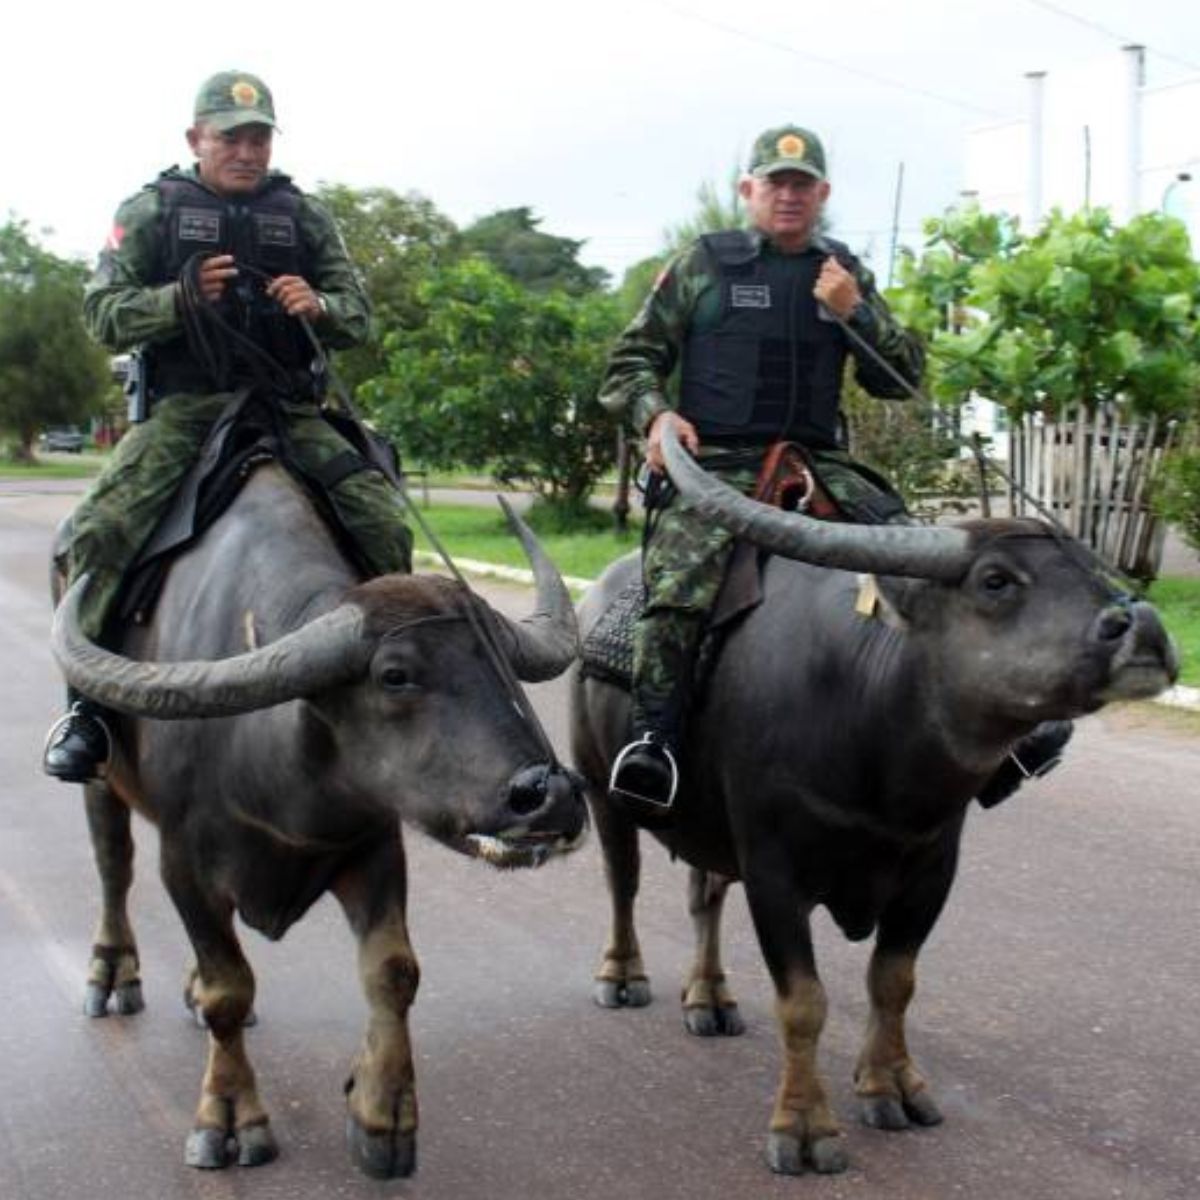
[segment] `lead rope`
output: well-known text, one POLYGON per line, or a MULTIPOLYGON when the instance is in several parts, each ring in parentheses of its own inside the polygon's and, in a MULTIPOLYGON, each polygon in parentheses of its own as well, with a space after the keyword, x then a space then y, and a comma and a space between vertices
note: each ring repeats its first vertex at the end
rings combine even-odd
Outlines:
MULTIPOLYGON (((306 317, 297 318, 314 352, 314 372, 332 387, 345 413, 357 426, 373 465, 383 474, 399 495, 408 511, 453 578, 467 594, 466 615, 493 668, 508 694, 511 703, 531 731, 541 747, 551 771, 561 770, 561 766, 547 733, 506 656, 496 640, 494 632, 480 617, 474 603, 475 595, 441 541, 434 532, 409 494, 399 473, 366 430, 362 416, 338 376, 333 372, 324 348, 306 317)), ((509 505, 502 499, 501 502, 508 511, 509 505)))

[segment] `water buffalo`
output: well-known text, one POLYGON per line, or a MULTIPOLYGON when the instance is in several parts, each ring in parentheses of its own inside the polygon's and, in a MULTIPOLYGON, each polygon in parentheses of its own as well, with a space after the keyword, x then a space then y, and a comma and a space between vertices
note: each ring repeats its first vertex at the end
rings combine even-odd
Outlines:
POLYGON ((131 808, 159 827, 162 877, 195 949, 196 964, 186 997, 209 1030, 209 1057, 185 1161, 206 1168, 269 1161, 277 1149, 242 1038, 256 984, 233 928, 234 915, 276 940, 327 890, 337 896, 358 941, 360 980, 370 1011, 347 1089, 350 1148, 361 1169, 374 1176, 406 1175, 414 1169, 417 1110, 407 1015, 418 985, 418 966, 406 931, 406 866, 399 821, 409 821, 454 849, 503 867, 536 865, 579 844, 587 824, 579 785, 556 762, 542 734, 521 716, 518 684, 506 689, 474 626, 485 622, 515 675, 527 680, 553 678, 573 660, 578 637, 569 595, 528 529, 509 514, 534 568, 538 599, 532 617, 511 622, 451 579, 393 574, 361 583, 299 488, 278 466, 259 467, 226 514, 171 568, 153 618, 111 653, 83 639, 77 618, 81 579, 57 608, 54 649, 69 683, 123 715, 114 721, 115 758, 105 781, 84 789, 103 898, 86 1002, 90 1015, 141 1008, 136 945, 125 904, 132 877, 131 808))
MULTIPOLYGON (((722 973, 717 932, 727 880, 742 880, 761 949, 775 985, 785 1062, 768 1134, 767 1160, 778 1173, 843 1171, 848 1159, 815 1062, 827 1004, 814 959, 808 915, 823 904, 849 939, 876 938, 866 980, 871 1014, 854 1078, 867 1125, 890 1129, 941 1121, 940 1109, 905 1045, 905 1012, 914 992, 916 957, 949 895, 967 807, 1019 740, 1041 722, 1091 713, 1112 700, 1147 697, 1170 685, 1177 673, 1177 657, 1152 607, 1119 594, 1078 545, 1033 520, 969 521, 953 528, 859 527, 820 522, 756 504, 701 470, 671 437, 666 448, 669 474, 699 513, 775 554, 766 565, 761 603, 732 628, 691 718, 682 751, 680 798, 673 828, 655 834, 691 867, 690 906, 697 928, 697 954, 683 992, 686 1024, 694 1034, 739 1033, 743 1025, 722 973)), ((639 876, 638 829, 630 815, 605 797, 611 760, 628 738, 628 694, 612 682, 578 671, 572 683, 572 745, 576 765, 586 777, 612 896, 612 926, 597 978, 596 1001, 606 1006, 645 1004, 650 997, 632 917, 639 876)), ((638 572, 636 557, 626 557, 608 570, 580 609, 583 635, 638 572)))

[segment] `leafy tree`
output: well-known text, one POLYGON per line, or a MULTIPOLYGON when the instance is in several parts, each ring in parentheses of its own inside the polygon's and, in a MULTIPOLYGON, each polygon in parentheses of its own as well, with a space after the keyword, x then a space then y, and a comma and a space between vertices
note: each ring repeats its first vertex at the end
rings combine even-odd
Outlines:
POLYGON ((973 209, 930 224, 931 250, 906 271, 904 282, 913 293, 910 315, 929 322, 943 303, 956 304, 959 328, 942 329, 934 335, 935 388, 942 398, 953 399, 975 391, 1004 405, 1015 417, 1036 410, 1057 418, 1075 406, 1114 402, 1139 415, 1180 416, 1194 411, 1200 394, 1200 269, 1191 257, 1186 231, 1179 221, 1150 212, 1117 227, 1105 210, 1088 210, 1069 216, 1056 211, 1033 236, 1018 238, 1011 223, 973 209))
POLYGON ((727 178, 724 189, 709 180, 702 181, 695 194, 696 208, 691 217, 664 230, 663 235, 665 257, 678 252, 704 234, 741 227, 746 222, 738 190, 742 171, 735 165, 727 178))
POLYGON ((436 269, 418 288, 418 297, 429 313, 425 324, 415 329, 396 329, 386 336, 387 370, 363 389, 379 423, 396 438, 404 453, 434 467, 462 466, 489 470, 501 484, 529 483, 547 503, 570 514, 583 511, 595 483, 614 463, 614 424, 595 398, 606 358, 618 324, 615 300, 604 292, 575 296, 562 291, 539 293, 523 288, 484 259, 471 258, 436 269))
POLYGON ((438 211, 432 201, 415 191, 401 195, 388 188, 354 189, 342 184, 321 184, 317 193, 336 218, 351 258, 362 275, 374 312, 374 333, 368 345, 339 353, 337 370, 351 390, 383 369, 382 331, 415 327, 425 321, 426 311, 417 298, 418 283, 437 265, 461 255, 461 240, 453 221, 438 211))
POLYGON ((39 430, 50 425, 79 423, 99 410, 111 381, 106 353, 87 336, 81 318, 81 296, 88 269, 82 262, 60 259, 37 244, 24 222, 11 217, 0 229, 0 427, 15 436, 17 457, 32 460, 34 440, 39 430))
POLYGON ((560 291, 573 295, 581 295, 604 288, 608 284, 609 274, 601 268, 583 266, 577 258, 585 242, 549 234, 538 228, 541 222, 527 206, 498 211, 480 218, 463 232, 463 243, 468 250, 486 259, 501 272, 526 287, 538 292, 560 291))

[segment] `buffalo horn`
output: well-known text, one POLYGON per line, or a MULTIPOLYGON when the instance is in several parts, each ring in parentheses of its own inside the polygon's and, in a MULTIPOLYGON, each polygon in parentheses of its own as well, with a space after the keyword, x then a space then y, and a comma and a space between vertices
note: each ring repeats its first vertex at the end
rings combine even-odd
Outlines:
POLYGON ((362 639, 363 612, 354 605, 343 605, 270 644, 236 657, 211 661, 151 662, 128 659, 100 648, 86 638, 79 624, 79 605, 89 579, 85 574, 72 585, 56 610, 52 638, 53 651, 68 683, 85 695, 117 711, 163 720, 224 716, 268 707, 348 681, 364 672, 372 645, 362 639))
POLYGON ((746 497, 698 465, 680 443, 672 422, 666 423, 662 443, 668 473, 677 490, 699 512, 744 540, 784 557, 849 571, 953 581, 962 577, 969 561, 968 536, 962 529, 904 525, 860 525, 818 520, 796 512, 787 512, 746 497))
POLYGON ((535 605, 533 613, 517 622, 493 611, 499 624, 507 657, 517 677, 526 682, 538 682, 557 677, 573 662, 578 652, 579 638, 574 608, 568 591, 557 569, 542 549, 533 533, 503 497, 498 497, 511 529, 519 539, 533 571, 535 586, 535 605))

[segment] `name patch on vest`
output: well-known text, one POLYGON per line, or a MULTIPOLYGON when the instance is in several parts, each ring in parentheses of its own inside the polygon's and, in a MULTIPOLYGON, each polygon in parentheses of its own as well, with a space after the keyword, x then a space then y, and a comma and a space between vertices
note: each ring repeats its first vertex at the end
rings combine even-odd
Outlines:
POLYGON ((255 214, 255 220, 259 243, 266 246, 286 247, 290 248, 296 246, 296 234, 295 225, 291 217, 268 214, 255 214))
POLYGON ((766 309, 771 308, 770 285, 731 284, 730 301, 732 308, 745 308, 766 309))
POLYGON ((220 240, 220 214, 200 209, 182 207, 179 211, 179 240, 217 244, 220 240))

